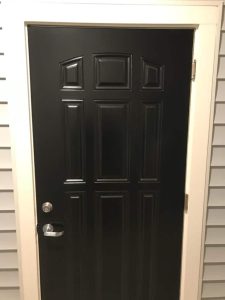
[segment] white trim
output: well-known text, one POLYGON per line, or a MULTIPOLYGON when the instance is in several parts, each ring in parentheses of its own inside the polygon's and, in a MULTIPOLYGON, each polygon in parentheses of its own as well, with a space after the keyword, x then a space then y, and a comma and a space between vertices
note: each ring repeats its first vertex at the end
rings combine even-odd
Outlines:
MULTIPOLYGON (((211 106, 209 126, 209 132, 208 137, 209 135, 208 144, 208 156, 206 166, 207 164, 206 173, 205 196, 205 197, 203 212, 203 216, 202 225, 203 223, 202 232, 202 244, 200 256, 200 274, 199 278, 202 280, 199 280, 199 290, 198 294, 199 300, 201 297, 203 280, 204 265, 205 243, 206 226, 207 218, 208 205, 209 189, 210 174, 211 164, 212 146, 213 134, 213 127, 215 108, 216 91, 217 81, 217 76, 219 61, 219 57, 218 55, 220 50, 221 34, 221 30, 217 30, 215 45, 214 69, 213 72, 215 75, 212 80, 212 99, 215 101, 211 101, 211 106)), ((218 28, 222 28, 223 8, 223 2, 221 5, 220 15, 218 21, 220 20, 220 22, 218 22, 218 28)))
MULTIPOLYGON (((54 4, 84 4, 92 4, 97 5, 95 4, 110 5, 155 5, 159 6, 160 5, 164 5, 168 6, 172 5, 172 6, 176 5, 197 6, 213 6, 217 5, 219 1, 216 2, 212 0, 191 0, 193 1, 187 0, 139 0, 141 1, 133 0, 83 0, 85 1, 79 0, 40 0, 39 2, 43 3, 54 4)), ((35 2, 37 0, 25 0, 27 1, 31 1, 35 2)))
MULTIPOLYGON (((39 4, 32 3, 34 4, 26 4, 23 17, 24 21, 32 22, 35 21, 41 23, 48 23, 81 24, 127 24, 140 24, 147 25, 151 22, 150 24, 163 24, 167 25, 172 24, 185 24, 189 25, 198 24, 215 24, 217 21, 217 6, 202 6, 201 10, 196 6, 184 6, 182 11, 181 5, 149 5, 145 4, 140 6, 136 4, 128 5, 120 5, 116 4, 112 5, 82 4, 48 4, 43 3, 39 4), (180 11, 176 18, 176 23, 174 23, 174 10, 180 11), (129 14, 126 12, 129 8, 129 14), (52 14, 48 12, 52 10, 52 14)), ((17 9, 21 10, 21 6, 17 7, 14 4, 14 12, 15 14, 17 9)))
POLYGON ((158 27, 196 27, 194 50, 194 57, 197 61, 197 70, 196 79, 192 86, 188 149, 186 189, 190 197, 189 212, 185 215, 184 226, 181 293, 180 300, 197 300, 199 291, 201 243, 205 210, 205 192, 207 188, 207 168, 209 144, 211 99, 215 92, 215 84, 213 84, 213 74, 218 41, 218 33, 220 29, 222 2, 215 1, 196 3, 189 2, 164 5, 130 4, 132 5, 72 4, 27 3, 23 8, 21 2, 11 1, 6 4, 7 10, 5 23, 7 54, 7 74, 8 98, 10 106, 15 192, 20 264, 20 279, 22 295, 21 300, 40 300, 39 285, 39 274, 38 253, 36 233, 36 215, 34 171, 32 139, 32 128, 30 112, 29 75, 26 42, 26 23, 79 24, 99 25, 106 24, 125 26, 158 27))

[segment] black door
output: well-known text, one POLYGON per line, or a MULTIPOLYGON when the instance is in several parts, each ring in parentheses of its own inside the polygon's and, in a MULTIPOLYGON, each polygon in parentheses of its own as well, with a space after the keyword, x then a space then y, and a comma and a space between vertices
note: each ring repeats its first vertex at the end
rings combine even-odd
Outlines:
POLYGON ((179 296, 185 171, 193 34, 193 30, 85 28, 37 26, 30 26, 28 30, 31 82, 33 130, 35 166, 42 300, 178 300, 179 296), (53 210, 48 213, 43 212, 42 205, 46 202, 52 202, 53 210))

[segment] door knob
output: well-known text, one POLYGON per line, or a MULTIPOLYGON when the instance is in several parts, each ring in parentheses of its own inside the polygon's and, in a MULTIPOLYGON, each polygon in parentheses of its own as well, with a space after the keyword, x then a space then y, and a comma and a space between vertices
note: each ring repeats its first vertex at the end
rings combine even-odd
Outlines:
POLYGON ((45 213, 49 213, 53 210, 53 206, 51 202, 46 202, 42 204, 42 211, 45 213))
POLYGON ((64 235, 64 231, 54 231, 54 226, 51 224, 45 224, 42 229, 43 229, 44 236, 49 237, 60 237, 64 235))

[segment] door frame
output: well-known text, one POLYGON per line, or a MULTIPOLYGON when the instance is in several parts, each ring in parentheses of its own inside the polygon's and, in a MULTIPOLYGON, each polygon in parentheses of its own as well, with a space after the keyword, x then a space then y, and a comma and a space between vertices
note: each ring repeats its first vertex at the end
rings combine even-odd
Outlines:
POLYGON ((184 213, 184 223, 182 261, 181 287, 180 300, 196 300, 200 298, 201 290, 202 258, 205 230, 209 176, 210 154, 216 85, 216 73, 218 61, 219 43, 223 1, 160 1, 116 0, 116 4, 109 0, 99 0, 94 4, 92 0, 86 2, 90 4, 71 3, 77 1, 40 1, 23 1, 9 1, 5 3, 6 9, 4 24, 5 28, 5 37, 7 67, 6 74, 7 79, 6 84, 7 97, 9 104, 11 130, 14 190, 16 207, 17 230, 21 300, 40 300, 39 260, 36 227, 36 208, 34 162, 32 134, 31 105, 29 78, 29 67, 27 29, 27 24, 38 24, 92 26, 162 28, 195 28, 193 56, 197 61, 197 68, 196 79, 191 84, 191 91, 186 178, 186 192, 189 196, 189 211, 184 213))

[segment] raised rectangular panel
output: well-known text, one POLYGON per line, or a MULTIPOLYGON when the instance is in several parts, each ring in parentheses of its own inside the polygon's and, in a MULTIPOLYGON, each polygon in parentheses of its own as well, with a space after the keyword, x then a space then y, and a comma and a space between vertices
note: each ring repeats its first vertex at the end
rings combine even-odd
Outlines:
POLYGON ((216 97, 216 101, 225 101, 225 81, 219 80, 217 82, 217 88, 216 97))
POLYGON ((83 57, 76 57, 63 62, 60 65, 60 74, 61 88, 64 89, 77 90, 83 89, 83 57))
POLYGON ((16 229, 15 214, 14 212, 0 212, 0 230, 14 230, 16 229))
POLYGON ((85 158, 84 135, 84 129, 83 122, 84 120, 83 102, 79 102, 73 101, 75 102, 64 102, 65 108, 65 147, 66 157, 65 155, 66 163, 66 172, 65 176, 67 181, 84 181, 84 172, 85 168, 84 163, 85 158))
POLYGON ((89 224, 91 228, 91 234, 93 238, 94 227, 92 221, 88 224, 87 221, 87 214, 89 213, 87 210, 87 202, 92 208, 93 201, 89 201, 90 197, 86 202, 86 192, 70 192, 65 194, 65 202, 64 200, 65 208, 65 216, 64 224, 66 229, 65 242, 68 245, 65 249, 65 255, 67 258, 65 264, 66 264, 67 276, 70 278, 67 281, 67 291, 73 291, 73 299, 80 299, 80 293, 82 289, 85 285, 84 280, 84 276, 85 272, 89 273, 90 269, 89 259, 94 252, 92 246, 87 246, 87 241, 86 239, 88 230, 87 228, 89 224), (89 255, 90 251, 92 253, 89 255))
POLYGON ((225 54, 225 33, 223 33, 225 32, 221 33, 221 37, 220 48, 220 54, 225 54))
POLYGON ((208 210, 207 225, 225 225, 225 207, 224 209, 220 208, 209 208, 208 210))
POLYGON ((211 169, 210 180, 210 185, 213 186, 221 186, 225 185, 225 168, 213 168, 211 169))
POLYGON ((218 74, 218 78, 225 78, 225 57, 220 57, 219 60, 218 74))
POLYGON ((225 246, 223 247, 215 247, 211 246, 207 247, 206 245, 205 250, 205 256, 204 261, 207 262, 211 263, 216 262, 214 263, 221 262, 225 262, 225 246))
POLYGON ((0 191, 0 211, 3 210, 14 210, 15 208, 13 194, 13 192, 4 192, 0 191))
POLYGON ((8 104, 0 103, 0 124, 9 124, 9 115, 8 108, 8 104))
POLYGON ((1 127, 0 125, 0 147, 9 147, 11 144, 10 135, 10 131, 9 127, 1 127))
POLYGON ((206 245, 209 244, 225 244, 225 228, 221 227, 222 228, 207 228, 206 233, 206 241, 205 239, 206 245))
POLYGON ((68 237, 76 236, 82 232, 84 231, 84 227, 86 227, 86 222, 87 224, 86 217, 86 197, 85 192, 71 192, 66 195, 65 208, 65 216, 66 214, 65 222, 67 230, 68 237))
POLYGON ((126 299, 125 295, 128 293, 128 285, 127 281, 128 275, 128 253, 129 249, 128 238, 128 229, 129 219, 128 209, 129 200, 126 192, 113 192, 110 191, 106 192, 97 192, 95 202, 95 223, 96 233, 95 237, 96 245, 96 259, 97 269, 96 286, 101 287, 98 291, 97 299, 111 299, 113 294, 113 299, 126 299))
POLYGON ((15 250, 17 248, 16 233, 17 232, 0 232, 0 250, 15 250))
POLYGON ((137 275, 139 282, 138 294, 140 295, 140 299, 147 299, 154 298, 155 290, 155 286, 152 280, 153 276, 157 271, 155 263, 155 257, 156 253, 157 243, 158 214, 158 205, 156 197, 154 193, 150 192, 139 192, 138 207, 139 211, 138 216, 138 228, 139 232, 138 249, 137 275))
POLYGON ((225 297, 225 286, 224 282, 220 283, 212 283, 206 282, 208 283, 203 283, 202 296, 202 298, 210 298, 210 300, 212 300, 211 298, 215 297, 216 298, 221 297, 221 298, 225 297))
POLYGON ((8 190, 13 188, 12 171, 0 171, 0 189, 4 190, 8 190))
POLYGON ((112 54, 100 54, 94 56, 95 72, 95 89, 129 89, 131 86, 131 55, 127 54, 118 54, 114 53, 112 54))
POLYGON ((143 104, 142 109, 142 131, 140 134, 142 138, 142 147, 141 160, 140 181, 159 181, 160 173, 160 156, 161 134, 161 123, 162 119, 161 114, 161 104, 143 104))
POLYGON ((209 206, 225 206, 225 187, 223 188, 210 188, 209 193, 209 206))
POLYGON ((14 268, 14 269, 18 268, 18 261, 17 252, 15 251, 13 252, 0 252, 0 269, 14 268))
POLYGON ((141 75, 142 85, 142 89, 155 89, 162 90, 164 86, 164 66, 157 65, 143 58, 141 58, 141 63, 142 71, 141 75))
POLYGON ((225 280, 225 266, 224 264, 220 265, 216 264, 217 265, 205 265, 204 267, 203 280, 225 280))
POLYGON ((214 123, 225 123, 225 103, 217 103, 215 109, 215 114, 214 123))
POLYGON ((18 287, 19 285, 19 280, 18 271, 14 270, 10 270, 2 271, 0 269, 0 287, 18 287))
POLYGON ((212 156, 211 165, 214 166, 225 166, 225 147, 213 147, 212 152, 212 156))
POLYGON ((20 300, 20 294, 19 289, 3 289, 1 290, 0 291, 0 299, 3 300, 20 300))
POLYGON ((96 179, 99 181, 108 181, 112 180, 123 181, 127 181, 129 176, 129 143, 128 126, 129 108, 129 104, 119 103, 97 103, 96 122, 96 128, 95 135, 96 133, 95 144, 95 151, 96 163, 95 167, 96 179))

